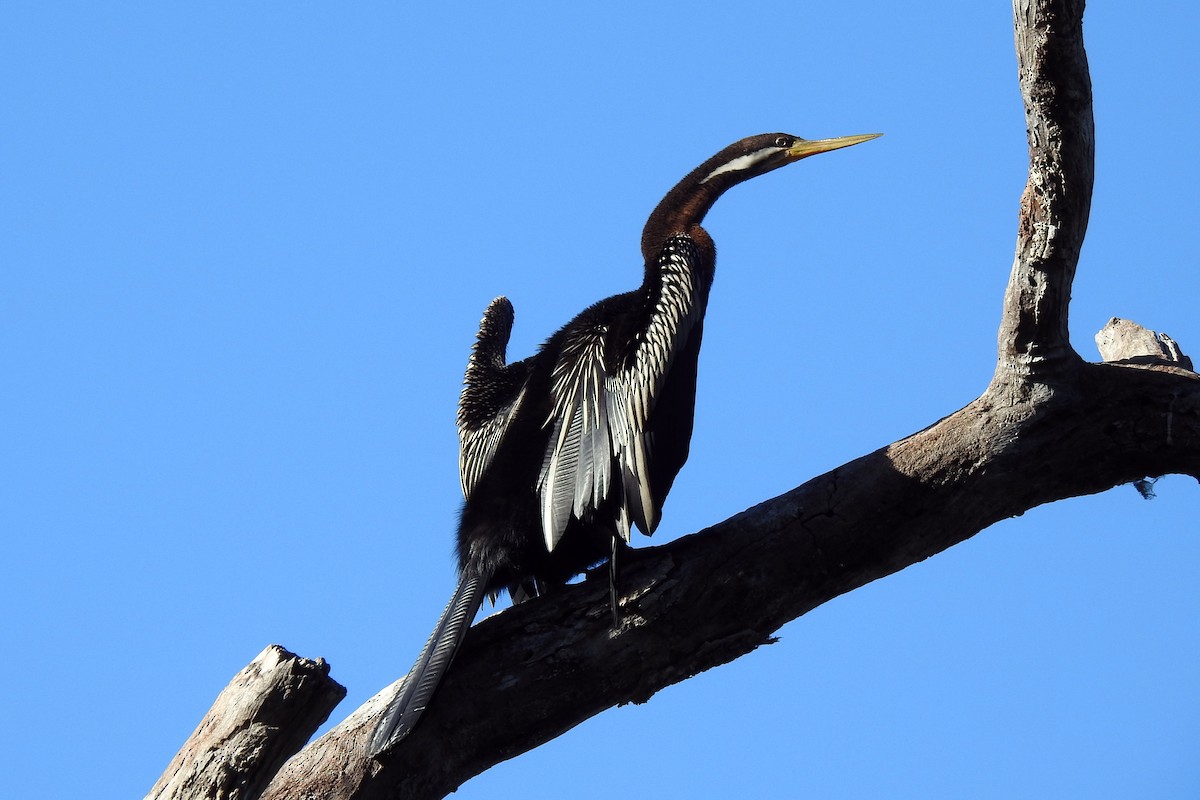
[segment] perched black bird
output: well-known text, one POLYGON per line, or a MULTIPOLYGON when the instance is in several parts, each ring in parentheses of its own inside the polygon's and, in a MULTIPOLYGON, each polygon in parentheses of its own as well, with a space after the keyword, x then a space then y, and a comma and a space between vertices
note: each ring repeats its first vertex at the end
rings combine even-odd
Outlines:
POLYGON ((646 222, 641 241, 646 273, 639 289, 596 302, 549 338, 534 356, 508 365, 505 354, 513 321, 513 306, 502 296, 487 306, 468 365, 458 411, 461 483, 465 498, 458 534, 459 584, 402 690, 385 711, 369 743, 372 756, 386 752, 412 730, 431 698, 484 598, 508 590, 516 602, 557 586, 609 557, 616 615, 615 558, 635 525, 648 536, 657 526, 665 498, 687 457, 692 429, 698 353, 715 262, 714 242, 700 224, 716 200, 732 186, 808 156, 864 142, 879 134, 810 141, 786 134, 762 134, 731 144, 691 172, 665 196, 646 222))

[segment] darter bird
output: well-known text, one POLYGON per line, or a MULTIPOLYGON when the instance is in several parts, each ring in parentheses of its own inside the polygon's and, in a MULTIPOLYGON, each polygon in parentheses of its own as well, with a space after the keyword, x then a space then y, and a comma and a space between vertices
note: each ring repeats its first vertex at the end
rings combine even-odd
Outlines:
POLYGON ((486 309, 467 367, 457 418, 460 441, 460 475, 464 498, 457 540, 459 582, 449 603, 402 688, 376 726, 369 747, 373 757, 386 753, 411 731, 426 708, 484 598, 507 589, 515 603, 547 591, 609 558, 612 611, 617 614, 616 559, 634 526, 649 536, 659 523, 663 503, 688 454, 693 421, 698 355, 715 263, 715 244, 700 223, 719 197, 735 185, 807 157, 865 142, 879 133, 812 141, 776 132, 749 137, 728 146, 699 166, 669 191, 648 218, 641 240, 645 276, 639 288, 592 304, 554 334, 530 358, 507 364, 506 353, 514 312, 507 298, 497 298, 486 309))

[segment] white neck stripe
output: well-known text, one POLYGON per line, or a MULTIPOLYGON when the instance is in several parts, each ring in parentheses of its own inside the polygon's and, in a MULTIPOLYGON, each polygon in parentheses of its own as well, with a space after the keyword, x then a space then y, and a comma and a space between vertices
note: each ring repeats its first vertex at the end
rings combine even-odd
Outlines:
POLYGON ((723 173, 748 169, 757 163, 776 153, 783 151, 786 148, 778 147, 767 147, 733 159, 715 170, 702 180, 702 184, 723 173))

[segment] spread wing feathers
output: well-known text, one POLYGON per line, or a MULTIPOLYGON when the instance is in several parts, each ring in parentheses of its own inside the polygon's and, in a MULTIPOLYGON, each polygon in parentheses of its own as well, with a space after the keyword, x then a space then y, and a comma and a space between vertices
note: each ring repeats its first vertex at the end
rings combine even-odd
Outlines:
POLYGON ((582 519, 606 500, 613 489, 621 493, 616 506, 618 532, 627 542, 633 522, 647 535, 656 528, 663 498, 652 496, 649 475, 653 447, 647 432, 648 421, 675 358, 702 316, 705 302, 694 273, 698 251, 690 236, 678 235, 666 241, 653 274, 657 277, 650 287, 632 348, 624 354, 608 353, 607 348, 622 344, 608 338, 610 320, 584 316, 565 339, 552 378, 553 409, 547 423, 553 429, 539 479, 543 532, 547 547, 553 551, 572 517, 582 519))
POLYGON ((457 421, 460 444, 459 470, 464 497, 468 497, 494 457, 498 444, 524 398, 527 369, 523 361, 506 366, 506 350, 513 324, 514 314, 512 304, 504 297, 497 297, 485 310, 467 367, 458 408, 457 421))
POLYGON ((600 322, 574 331, 564 344, 554 369, 552 381, 553 411, 548 424, 552 424, 552 431, 539 479, 542 507, 542 526, 547 548, 552 551, 564 532, 571 517, 583 517, 588 510, 597 507, 608 495, 613 457, 605 392, 607 378, 604 367, 604 343, 607 327, 600 322))
POLYGON ((482 602, 484 583, 476 576, 468 575, 461 578, 453 596, 399 692, 388 705, 375 728, 369 746, 370 756, 375 757, 391 749, 409 734, 428 705, 482 602))

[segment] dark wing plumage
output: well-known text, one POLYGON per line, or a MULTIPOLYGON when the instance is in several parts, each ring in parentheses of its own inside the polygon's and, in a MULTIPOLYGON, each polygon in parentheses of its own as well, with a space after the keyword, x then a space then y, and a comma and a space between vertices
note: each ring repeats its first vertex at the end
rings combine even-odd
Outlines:
POLYGON ((708 285, 699 285, 697 262, 700 250, 688 235, 675 235, 664 244, 655 270, 660 277, 638 308, 629 311, 640 315, 633 331, 623 327, 620 336, 610 336, 610 326, 621 321, 582 314, 565 339, 552 375, 551 437, 538 482, 544 538, 548 548, 553 551, 572 517, 584 518, 616 491, 618 532, 628 541, 632 523, 648 534, 657 526, 663 498, 656 495, 651 477, 653 443, 647 426, 675 361, 702 320, 708 285), (625 348, 621 353, 610 352, 615 345, 625 348))
POLYGON ((519 409, 523 400, 528 370, 525 362, 505 364, 506 350, 513 324, 514 312, 511 303, 504 297, 498 297, 491 302, 484 313, 468 364, 458 408, 457 421, 460 444, 460 478, 464 497, 469 497, 478 481, 492 461, 501 438, 519 409))

